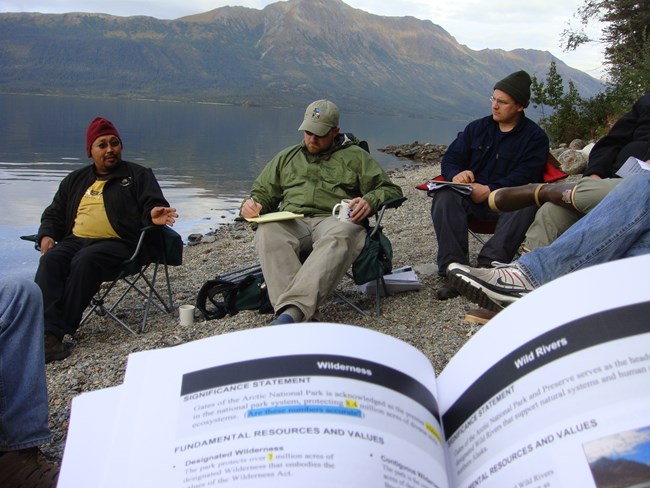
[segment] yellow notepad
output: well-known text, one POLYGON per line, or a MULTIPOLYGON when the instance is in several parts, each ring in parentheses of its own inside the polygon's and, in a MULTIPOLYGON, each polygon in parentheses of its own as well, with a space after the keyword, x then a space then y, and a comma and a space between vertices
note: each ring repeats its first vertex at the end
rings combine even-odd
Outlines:
POLYGON ((304 215, 291 212, 287 211, 283 211, 279 212, 275 212, 264 214, 254 218, 246 218, 247 222, 264 223, 295 219, 304 217, 304 215))

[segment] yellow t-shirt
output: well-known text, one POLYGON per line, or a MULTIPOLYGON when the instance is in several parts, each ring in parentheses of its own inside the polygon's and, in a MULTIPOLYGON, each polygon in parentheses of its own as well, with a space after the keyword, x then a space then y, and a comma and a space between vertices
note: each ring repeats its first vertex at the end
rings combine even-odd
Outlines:
POLYGON ((72 231, 75 236, 83 238, 118 238, 120 237, 113 228, 109 221, 104 204, 103 195, 103 190, 107 180, 96 180, 86 191, 80 202, 72 231))

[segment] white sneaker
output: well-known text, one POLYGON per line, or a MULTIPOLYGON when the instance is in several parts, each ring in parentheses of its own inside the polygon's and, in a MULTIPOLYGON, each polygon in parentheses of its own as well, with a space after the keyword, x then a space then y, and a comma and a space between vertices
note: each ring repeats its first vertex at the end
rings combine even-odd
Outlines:
POLYGON ((483 307, 494 311, 498 311, 536 288, 517 264, 505 264, 495 263, 495 268, 474 268, 453 262, 447 269, 447 277, 455 288, 465 297, 483 307))

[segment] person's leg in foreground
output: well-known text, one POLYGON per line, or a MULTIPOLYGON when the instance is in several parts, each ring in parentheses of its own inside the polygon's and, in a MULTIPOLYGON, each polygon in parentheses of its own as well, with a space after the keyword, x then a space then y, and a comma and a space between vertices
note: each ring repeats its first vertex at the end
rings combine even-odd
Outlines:
POLYGON ((43 309, 41 293, 36 284, 27 280, 2 280, 0 282, 0 487, 55 487, 59 470, 58 466, 45 460, 40 453, 37 446, 50 441, 50 431, 48 427, 48 401, 44 357, 43 324, 43 309))
POLYGON ((455 263, 449 266, 448 273, 453 284, 464 296, 484 307, 496 310, 513 302, 527 293, 544 284, 576 270, 618 259, 650 253, 650 174, 634 174, 623 179, 595 208, 549 246, 539 248, 525 254, 518 260, 510 264, 505 264, 493 269, 478 269, 455 263))

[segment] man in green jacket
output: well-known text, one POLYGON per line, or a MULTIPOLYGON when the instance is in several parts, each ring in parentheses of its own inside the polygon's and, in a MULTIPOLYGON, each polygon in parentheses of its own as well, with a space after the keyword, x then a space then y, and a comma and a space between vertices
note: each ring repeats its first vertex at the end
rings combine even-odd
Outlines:
POLYGON ((378 163, 360 146, 355 138, 349 134, 339 133, 339 108, 329 100, 318 100, 308 106, 302 123, 298 130, 304 132, 303 143, 284 149, 273 158, 254 182, 250 197, 243 202, 240 214, 246 218, 253 218, 265 213, 287 211, 303 214, 304 218, 259 224, 255 238, 255 244, 271 301, 276 313, 272 325, 307 321, 313 317, 321 303, 328 297, 364 247, 366 229, 362 224, 370 216, 375 213, 384 201, 402 196, 401 188, 393 183, 378 163), (350 223, 332 215, 332 208, 343 199, 349 199, 350 223))

